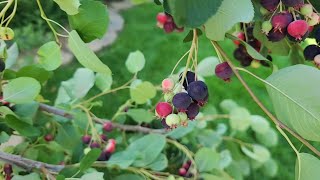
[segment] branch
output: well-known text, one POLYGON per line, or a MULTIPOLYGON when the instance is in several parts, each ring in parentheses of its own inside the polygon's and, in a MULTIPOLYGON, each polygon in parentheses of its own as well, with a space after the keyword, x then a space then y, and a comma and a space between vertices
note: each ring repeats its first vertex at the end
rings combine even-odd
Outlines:
POLYGON ((262 103, 257 97, 247 84, 240 74, 239 73, 235 66, 226 54, 218 43, 214 41, 211 41, 213 45, 214 46, 215 46, 225 59, 228 63, 232 69, 234 73, 245 88, 253 99, 257 104, 267 115, 274 123, 275 125, 280 127, 280 128, 284 129, 290 133, 290 134, 296 138, 306 146, 313 152, 320 157, 320 153, 317 149, 301 136, 297 133, 284 124, 273 115, 262 103))
MULTIPOLYGON (((113 122, 112 122, 109 120, 93 117, 93 119, 96 123, 103 124, 107 122, 111 122, 114 128, 120 129, 120 130, 124 131, 139 132, 144 133, 148 133, 165 134, 167 131, 164 129, 155 129, 147 128, 136 125, 125 125, 113 122)), ((43 111, 60 116, 70 119, 73 119, 73 115, 61 109, 41 103, 40 102, 39 108, 42 112, 43 111)))

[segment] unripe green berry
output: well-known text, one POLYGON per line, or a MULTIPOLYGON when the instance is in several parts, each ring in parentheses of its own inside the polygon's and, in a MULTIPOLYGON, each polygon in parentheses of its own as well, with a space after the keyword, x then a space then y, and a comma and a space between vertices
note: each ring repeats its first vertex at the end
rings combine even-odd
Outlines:
POLYGON ((88 147, 84 149, 84 153, 85 155, 89 153, 91 150, 91 149, 92 148, 88 147))
POLYGON ((272 29, 273 27, 271 22, 269 21, 264 21, 262 24, 262 31, 264 34, 268 34, 272 29))
POLYGON ((179 112, 178 115, 181 121, 185 121, 188 120, 188 117, 186 113, 184 112, 179 112))
POLYGON ((262 7, 260 7, 260 12, 262 15, 266 15, 270 13, 268 10, 262 7))
POLYGON ((180 117, 176 114, 171 114, 167 116, 166 119, 166 124, 172 128, 176 128, 177 126, 178 124, 179 126, 181 119, 180 121, 180 117))
POLYGON ((0 27, 0 39, 5 40, 12 40, 14 37, 14 32, 11 28, 7 27, 0 27))
POLYGON ((313 6, 310 4, 307 4, 303 5, 300 9, 300 13, 305 16, 310 16, 313 12, 313 6))
POLYGON ((314 26, 318 24, 319 24, 320 18, 320 16, 316 13, 312 13, 307 21, 308 25, 310 26, 314 26))

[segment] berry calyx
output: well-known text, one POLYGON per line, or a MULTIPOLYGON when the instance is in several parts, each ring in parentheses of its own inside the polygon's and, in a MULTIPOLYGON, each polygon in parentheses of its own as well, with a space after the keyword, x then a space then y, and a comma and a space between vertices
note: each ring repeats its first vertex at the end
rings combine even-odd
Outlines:
POLYGON ((190 83, 190 85, 189 85, 187 90, 189 95, 193 100, 198 101, 202 101, 207 97, 208 93, 208 89, 206 84, 202 81, 197 81, 190 83))
POLYGON ((45 141, 49 142, 53 140, 54 138, 54 136, 50 134, 48 134, 44 136, 45 141))
POLYGON ((103 125, 103 130, 107 132, 111 132, 113 130, 113 126, 111 122, 105 122, 103 125))
POLYGON ((162 13, 158 13, 156 19, 157 17, 157 21, 162 24, 166 23, 168 19, 167 15, 166 14, 161 12, 162 13))
POLYGON ((308 23, 304 20, 298 20, 291 22, 288 26, 287 30, 289 35, 290 35, 296 39, 299 40, 301 40, 304 35, 308 32, 309 27, 308 23))
POLYGON ((158 117, 159 118, 164 118, 168 116, 168 115, 172 113, 173 110, 171 104, 170 104, 166 102, 159 102, 156 106, 156 114, 158 117))
POLYGON ((187 116, 190 120, 194 120, 199 113, 200 109, 199 105, 196 103, 192 103, 187 109, 187 116))
POLYGON ((281 12, 277 14, 272 17, 271 22, 272 25, 274 29, 274 31, 278 31, 282 32, 285 31, 285 27, 286 29, 288 25, 293 21, 293 17, 292 17, 291 13, 287 12, 281 12))
POLYGON ((175 108, 176 108, 180 111, 184 111, 188 108, 192 101, 191 97, 186 93, 184 92, 180 92, 182 93, 177 93, 173 98, 172 102, 175 108))
POLYGON ((227 82, 229 82, 231 77, 233 74, 233 72, 231 68, 227 62, 223 62, 223 63, 218 64, 215 69, 215 72, 216 76, 223 80, 227 82))
POLYGON ((180 117, 176 114, 171 114, 167 116, 166 119, 166 124, 171 128, 176 128, 180 123, 180 117))
POLYGON ((174 88, 175 84, 173 80, 174 79, 168 78, 167 78, 163 80, 162 83, 162 89, 164 93, 171 92, 174 88))
POLYGON ((269 21, 264 21, 262 24, 262 32, 267 35, 268 35, 268 34, 272 29, 273 27, 271 22, 269 21))
POLYGON ((84 135, 82 138, 82 142, 85 144, 89 144, 91 140, 91 136, 89 135, 84 135))
POLYGON ((300 13, 305 16, 310 16, 313 12, 313 6, 310 4, 304 4, 300 9, 300 13))
POLYGON ((320 47, 316 45, 311 45, 307 46, 304 50, 304 55, 306 60, 310 60, 310 61, 314 60, 315 56, 319 55, 320 53, 320 47))

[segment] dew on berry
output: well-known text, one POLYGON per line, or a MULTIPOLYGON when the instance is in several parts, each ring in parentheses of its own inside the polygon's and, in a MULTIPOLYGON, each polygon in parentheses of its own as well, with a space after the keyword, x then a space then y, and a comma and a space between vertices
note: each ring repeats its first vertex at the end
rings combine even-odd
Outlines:
POLYGON ((191 85, 189 85, 187 90, 189 95, 193 100, 198 101, 203 101, 208 94, 208 89, 206 84, 202 81, 196 81, 191 83, 189 84, 191 85))
POLYGON ((233 74, 233 72, 231 68, 227 62, 223 62, 223 63, 218 64, 215 69, 215 72, 216 76, 225 81, 230 81, 230 79, 233 74))
POLYGON ((302 38, 308 31, 309 27, 308 23, 304 20, 298 20, 291 22, 288 26, 287 30, 289 35, 290 35, 296 39, 298 40, 302 39, 302 38))
POLYGON ((168 115, 172 113, 173 110, 171 104, 170 104, 166 102, 159 102, 156 106, 156 115, 160 118, 164 118, 168 116, 168 115))
POLYGON ((186 93, 184 92, 180 92, 182 93, 177 93, 173 98, 172 102, 175 108, 176 108, 180 111, 185 111, 191 103, 192 101, 191 97, 186 93))
POLYGON ((304 56, 306 60, 310 60, 310 61, 314 60, 315 56, 316 56, 320 54, 320 47, 316 45, 311 45, 307 46, 304 50, 304 56))

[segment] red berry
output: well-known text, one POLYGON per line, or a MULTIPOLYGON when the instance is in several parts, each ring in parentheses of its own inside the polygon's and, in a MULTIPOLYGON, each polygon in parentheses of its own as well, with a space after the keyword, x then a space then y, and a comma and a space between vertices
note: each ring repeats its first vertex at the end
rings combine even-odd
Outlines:
POLYGON ((191 164, 190 164, 186 162, 186 163, 183 164, 182 167, 183 168, 187 170, 189 169, 191 164))
POLYGON ((84 135, 82 138, 82 142, 85 144, 89 144, 91 140, 91 136, 89 135, 84 135))
MULTIPOLYGON (((242 32, 238 32, 240 33, 236 33, 238 34, 236 35, 239 39, 244 40, 245 40, 245 34, 242 32)), ((238 40, 235 40, 233 41, 236 46, 237 44, 237 46, 241 44, 242 43, 238 40)))
POLYGON ((103 130, 107 132, 111 132, 113 130, 113 126, 111 122, 107 121, 109 122, 105 122, 103 125, 103 130))
POLYGON ((291 13, 287 12, 281 12, 273 16, 271 20, 272 26, 273 26, 275 31, 279 31, 283 32, 284 29, 287 28, 288 25, 293 21, 293 17, 291 13))
POLYGON ((157 21, 162 24, 166 23, 168 19, 168 18, 166 14, 161 12, 162 13, 158 13, 157 17, 157 21))
POLYGON ((49 142, 53 140, 54 139, 53 135, 49 134, 48 134, 44 136, 45 141, 49 142))
POLYGON ((108 142, 108 143, 105 148, 105 151, 111 154, 112 153, 115 151, 116 145, 116 141, 114 139, 110 139, 108 142))
POLYGON ((291 22, 288 26, 287 31, 288 29, 288 34, 295 38, 297 40, 301 40, 304 35, 308 32, 309 26, 307 22, 303 20, 298 20, 291 22))
POLYGON ((174 31, 175 27, 175 26, 174 22, 167 22, 165 23, 164 23, 163 27, 166 33, 170 33, 174 31))
POLYGON ((230 81, 230 79, 233 74, 233 72, 231 68, 227 62, 223 62, 223 63, 217 65, 215 69, 215 72, 216 76, 225 81, 230 81))
POLYGON ((180 168, 179 171, 179 175, 181 176, 185 176, 187 174, 187 170, 184 168, 180 168))
POLYGON ((168 115, 172 113, 173 110, 171 105, 169 103, 165 102, 159 102, 156 106, 156 113, 159 118, 164 118, 168 116, 168 115))
POLYGON ((6 175, 11 175, 13 171, 12 168, 13 167, 9 164, 4 164, 3 170, 6 175))

